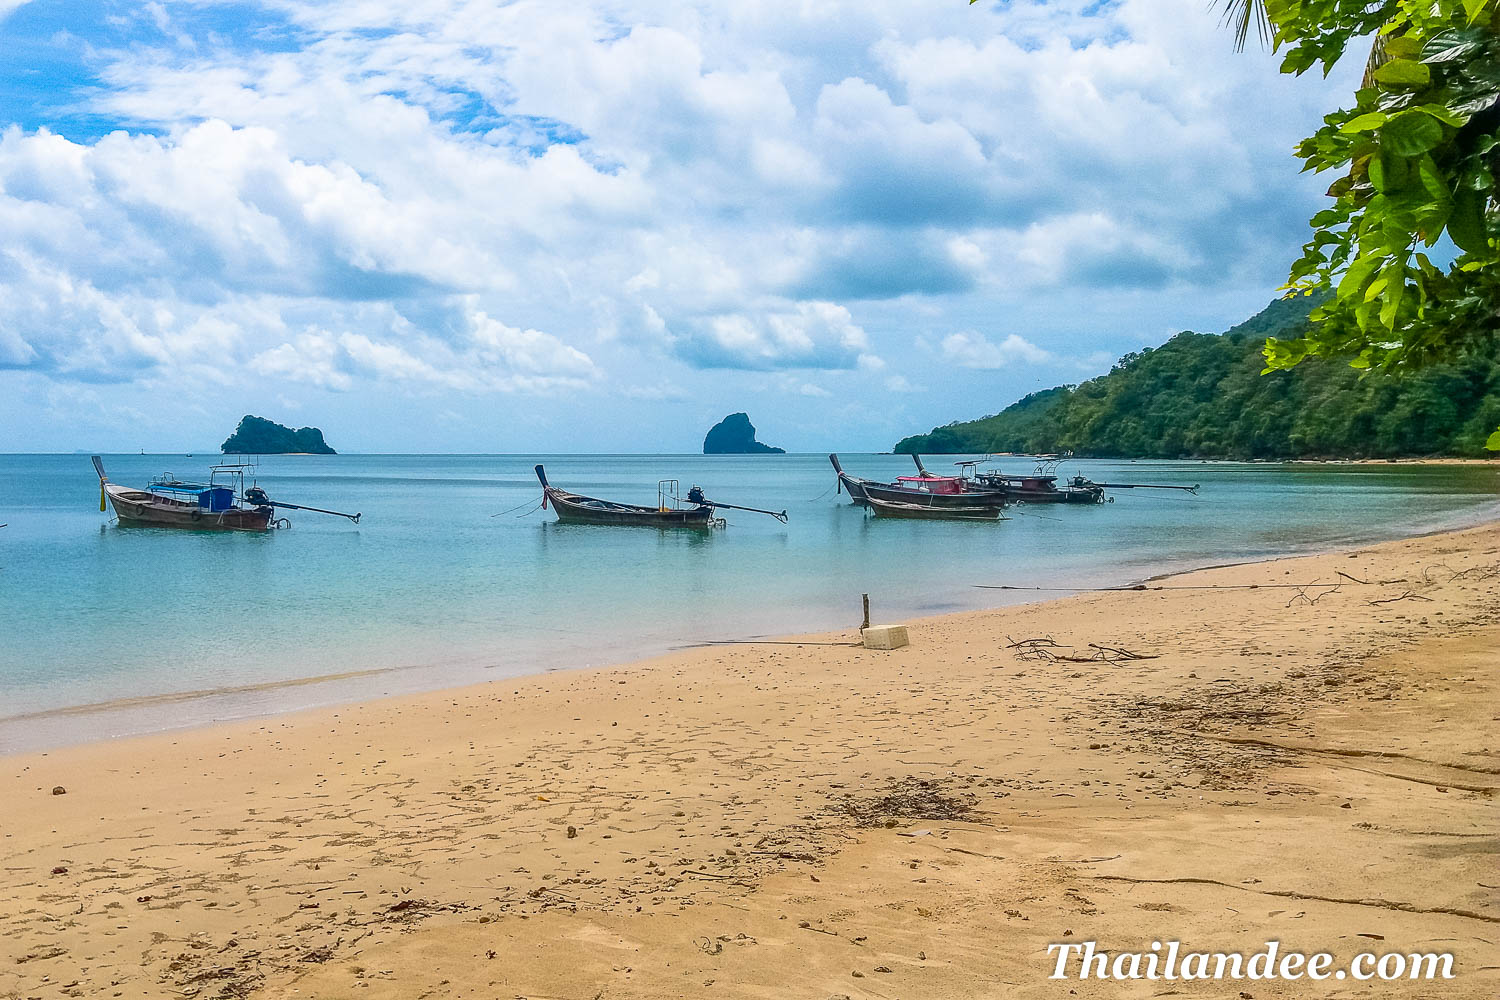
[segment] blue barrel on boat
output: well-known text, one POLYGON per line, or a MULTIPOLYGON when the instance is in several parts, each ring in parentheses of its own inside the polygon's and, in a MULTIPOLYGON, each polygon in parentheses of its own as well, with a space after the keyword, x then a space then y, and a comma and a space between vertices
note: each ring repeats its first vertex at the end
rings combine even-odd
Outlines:
POLYGON ((228 487, 213 487, 203 491, 199 495, 199 503, 200 507, 210 512, 220 512, 229 509, 234 506, 234 490, 228 487))

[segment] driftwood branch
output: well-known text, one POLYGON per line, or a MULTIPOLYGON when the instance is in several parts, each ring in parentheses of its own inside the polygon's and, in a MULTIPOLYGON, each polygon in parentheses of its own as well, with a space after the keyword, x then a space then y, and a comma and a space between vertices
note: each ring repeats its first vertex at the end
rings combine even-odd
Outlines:
MULTIPOLYGON (((1054 639, 1050 637, 1044 637, 1030 638, 1017 641, 1011 640, 1005 648, 1030 648, 1040 646, 1059 647, 1059 645, 1054 639)), ((1005 637, 1009 640, 1009 636, 1005 637)))
POLYGON ((1009 641, 1006 648, 1015 649, 1018 658, 1049 663, 1061 662, 1084 663, 1108 662, 1115 663, 1160 658, 1159 654, 1144 654, 1121 648, 1090 642, 1087 646, 1094 651, 1087 655, 1074 655, 1058 651, 1074 648, 1057 642, 1049 636, 1009 641))
POLYGON ((1112 662, 1119 660, 1136 660, 1161 658, 1159 654, 1142 654, 1121 648, 1106 646, 1094 643, 1089 643, 1090 647, 1098 651, 1094 658, 1108 660, 1112 662))
POLYGON ((1337 591, 1341 588, 1342 584, 1320 584, 1307 587, 1299 587, 1296 594, 1285 604, 1288 608, 1299 601, 1311 606, 1316 604, 1321 598, 1337 591), (1328 588, 1312 596, 1308 595, 1308 589, 1313 586, 1319 586, 1328 588))
POLYGON ((1409 590, 1407 590, 1400 595, 1392 598, 1373 600, 1367 603, 1374 605, 1381 605, 1409 599, 1428 602, 1432 602, 1431 598, 1421 595, 1409 590))

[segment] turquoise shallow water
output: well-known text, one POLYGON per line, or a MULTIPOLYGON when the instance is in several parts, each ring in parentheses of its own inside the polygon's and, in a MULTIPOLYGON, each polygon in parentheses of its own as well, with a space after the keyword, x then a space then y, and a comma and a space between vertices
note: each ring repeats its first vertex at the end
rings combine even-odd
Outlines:
MULTIPOLYGON (((0 662, 0 751, 632 658, 702 641, 856 625, 860 593, 870 593, 877 620, 998 605, 1024 596, 975 588, 976 583, 1057 586, 1124 583, 1158 572, 1418 533, 1497 515, 1495 467, 1072 462, 1063 467, 1102 480, 1202 483, 1199 497, 1120 490, 1115 503, 1096 507, 1024 507, 1000 524, 873 520, 835 493, 827 456, 276 456, 261 460, 258 480, 275 499, 364 513, 361 522, 292 512, 292 529, 255 536, 122 527, 97 510, 98 486, 87 455, 0 456, 0 662), (543 460, 555 486, 614 499, 652 503, 661 477, 699 484, 716 500, 790 511, 790 523, 729 511, 726 530, 704 533, 557 525, 549 512, 491 515, 541 497, 531 466, 543 460)), ((204 477, 213 456, 106 456, 111 481, 138 486, 169 470, 187 479, 204 477)), ((851 474, 886 480, 912 471, 906 456, 841 455, 851 474)))

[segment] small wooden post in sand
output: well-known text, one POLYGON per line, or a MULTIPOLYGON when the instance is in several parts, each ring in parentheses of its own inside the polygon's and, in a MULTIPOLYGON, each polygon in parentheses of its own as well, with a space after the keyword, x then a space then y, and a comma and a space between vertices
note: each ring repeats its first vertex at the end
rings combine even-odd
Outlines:
POLYGON ((906 626, 902 625, 892 625, 872 626, 870 622, 869 595, 863 593, 863 623, 860 629, 864 647, 868 649, 893 650, 907 646, 909 642, 906 626))

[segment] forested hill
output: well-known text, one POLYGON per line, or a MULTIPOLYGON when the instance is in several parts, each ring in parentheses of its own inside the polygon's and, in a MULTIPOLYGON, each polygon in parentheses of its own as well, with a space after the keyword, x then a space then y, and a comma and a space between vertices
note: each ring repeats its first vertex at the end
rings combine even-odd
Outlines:
POLYGON ((954 423, 899 441, 896 453, 1073 452, 1079 456, 1146 458, 1261 458, 1487 456, 1483 444, 1500 420, 1500 344, 1492 337, 1480 351, 1401 379, 1377 375, 1364 378, 1342 361, 1309 360, 1292 370, 1263 375, 1261 348, 1267 335, 1296 336, 1314 302, 1277 300, 1254 317, 1223 334, 1179 333, 1161 347, 1125 355, 1109 373, 1081 384, 1033 392, 994 416, 954 423))

